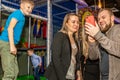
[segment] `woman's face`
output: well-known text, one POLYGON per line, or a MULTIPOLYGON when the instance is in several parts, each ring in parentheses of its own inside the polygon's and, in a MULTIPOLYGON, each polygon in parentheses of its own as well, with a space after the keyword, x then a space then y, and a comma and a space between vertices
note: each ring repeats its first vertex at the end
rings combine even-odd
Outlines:
POLYGON ((66 22, 66 26, 68 30, 68 32, 69 32, 73 33, 78 31, 79 27, 79 20, 78 16, 73 15, 71 16, 70 16, 68 21, 66 22))

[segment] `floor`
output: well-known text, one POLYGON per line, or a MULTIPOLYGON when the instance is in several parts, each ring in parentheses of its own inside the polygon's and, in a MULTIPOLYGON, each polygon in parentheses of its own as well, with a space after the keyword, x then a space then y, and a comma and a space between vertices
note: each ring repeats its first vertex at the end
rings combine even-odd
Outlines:
MULTIPOLYGON (((34 77, 32 75, 28 76, 27 75, 25 76, 20 76, 16 79, 19 80, 34 80, 34 77)), ((43 76, 40 76, 40 80, 45 80, 47 79, 43 76)), ((0 80, 2 80, 1 77, 0 75, 0 80)))

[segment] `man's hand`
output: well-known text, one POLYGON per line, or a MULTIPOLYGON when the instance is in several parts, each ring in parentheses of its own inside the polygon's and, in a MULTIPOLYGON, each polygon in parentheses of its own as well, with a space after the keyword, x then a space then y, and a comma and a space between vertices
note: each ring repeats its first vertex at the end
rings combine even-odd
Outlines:
POLYGON ((85 33, 93 37, 100 31, 100 29, 97 23, 95 21, 96 26, 95 26, 91 24, 86 22, 85 25, 85 33))

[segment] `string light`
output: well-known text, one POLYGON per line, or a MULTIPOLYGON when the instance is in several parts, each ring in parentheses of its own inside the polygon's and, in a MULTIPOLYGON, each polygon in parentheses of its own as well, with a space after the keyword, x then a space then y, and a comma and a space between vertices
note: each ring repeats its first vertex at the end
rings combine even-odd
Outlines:
POLYGON ((98 7, 101 8, 102 8, 102 4, 101 0, 98 0, 98 7))

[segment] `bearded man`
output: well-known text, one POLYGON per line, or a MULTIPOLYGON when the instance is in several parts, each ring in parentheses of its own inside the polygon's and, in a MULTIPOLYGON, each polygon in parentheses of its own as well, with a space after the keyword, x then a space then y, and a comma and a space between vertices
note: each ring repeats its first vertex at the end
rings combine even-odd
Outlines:
POLYGON ((86 34, 90 35, 88 36, 89 46, 89 58, 91 59, 95 59, 99 58, 100 60, 100 80, 120 80, 120 24, 115 24, 114 22, 114 18, 115 20, 113 12, 109 9, 107 8, 103 8, 105 9, 101 9, 98 13, 98 23, 97 25, 97 21, 95 26, 89 23, 85 23, 85 30, 86 34))

